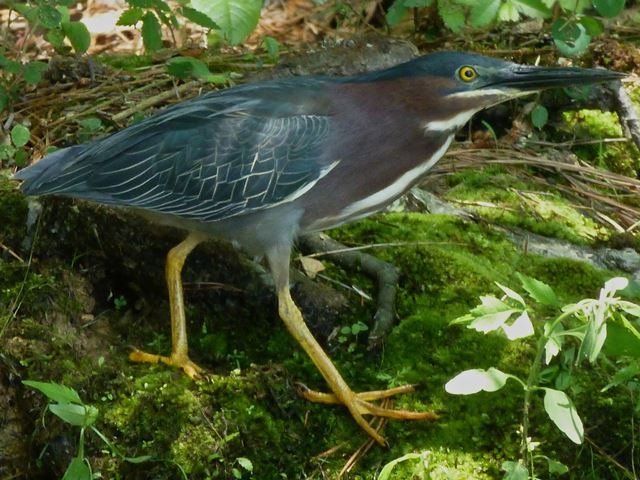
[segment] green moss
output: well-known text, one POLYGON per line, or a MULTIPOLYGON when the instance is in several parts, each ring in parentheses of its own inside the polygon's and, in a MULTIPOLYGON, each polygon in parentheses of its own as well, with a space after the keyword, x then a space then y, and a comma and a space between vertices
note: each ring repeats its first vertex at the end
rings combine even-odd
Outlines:
MULTIPOLYGON (((450 320, 466 312, 477 303, 480 295, 496 292, 495 280, 522 292, 514 272, 518 271, 550 283, 564 303, 596 295, 605 280, 616 273, 601 271, 579 261, 545 258, 533 255, 524 255, 501 235, 475 224, 444 216, 412 214, 389 214, 342 228, 332 235, 350 244, 361 241, 376 243, 393 242, 407 244, 376 251, 376 255, 396 265, 401 271, 398 310, 401 321, 386 341, 382 363, 378 367, 377 378, 391 386, 408 383, 421 384, 421 391, 398 398, 395 406, 413 410, 436 410, 443 416, 439 421, 427 427, 419 423, 391 423, 387 428, 387 437, 394 440, 388 459, 397 458, 418 446, 432 453, 439 452, 438 461, 452 477, 471 478, 468 472, 475 472, 472 478, 495 478, 499 476, 501 462, 519 458, 519 427, 523 398, 523 390, 514 381, 498 392, 464 396, 451 396, 444 391, 443 385, 463 369, 495 367, 525 379, 533 357, 533 344, 527 341, 511 342, 497 335, 482 335, 466 328, 449 326, 450 320)), ((544 453, 568 463, 575 461, 575 450, 549 420, 542 408, 541 398, 535 397, 531 415, 534 438, 545 441, 544 453)), ((414 470, 414 464, 399 468, 398 479, 414 470)), ((615 417, 624 422, 625 413, 616 407, 615 417)), ((542 309, 537 316, 551 313, 542 309)))
POLYGON ((465 171, 452 175, 449 181, 451 188, 445 196, 456 203, 461 203, 492 223, 518 227, 545 236, 568 240, 572 242, 585 244, 597 239, 605 239, 608 234, 606 230, 584 215, 567 200, 555 193, 541 189, 539 184, 528 184, 500 167, 487 167, 482 169, 465 171))
POLYGON ((0 239, 4 245, 17 250, 25 234, 28 208, 24 197, 17 188, 16 182, 10 181, 5 174, 5 172, 0 172, 0 239))
POLYGON ((475 460, 472 456, 465 452, 453 450, 446 448, 439 449, 420 452, 418 458, 409 458, 396 464, 390 476, 390 480, 448 480, 489 479, 496 477, 488 475, 484 462, 475 460))
MULTIPOLYGON (((97 425, 127 456, 152 455, 155 461, 132 465, 108 453, 96 436, 88 435, 88 458, 105 478, 178 479, 181 469, 192 478, 231 478, 239 456, 252 460, 255 479, 322 477, 335 478, 349 455, 368 439, 341 407, 309 404, 296 397, 292 384, 299 381, 324 391, 324 380, 277 320, 273 295, 252 280, 253 274, 229 271, 237 285, 248 285, 243 293, 188 293, 191 356, 211 372, 205 382, 193 382, 168 367, 132 364, 125 359, 131 344, 156 352, 168 351, 167 301, 155 302, 151 311, 135 310, 136 300, 130 293, 122 312, 109 303, 108 312, 89 322, 82 320, 82 302, 76 300, 80 274, 67 262, 60 265, 50 260, 38 262, 35 274, 51 277, 57 289, 33 288, 28 313, 12 326, 11 337, 20 338, 26 347, 10 346, 7 355, 21 365, 25 378, 63 382, 77 389, 85 400, 101 410, 97 425), (338 444, 339 454, 317 457, 338 444), (46 316, 38 305, 47 306, 46 316)), ((414 461, 399 464, 393 478, 430 478, 493 478, 501 477, 500 463, 519 458, 519 428, 522 406, 522 390, 514 381, 498 392, 456 397, 445 393, 443 384, 463 369, 496 367, 524 378, 532 358, 532 345, 527 342, 509 342, 497 335, 484 335, 449 322, 475 305, 480 295, 498 292, 495 281, 519 290, 516 270, 552 284, 564 302, 595 295, 606 277, 613 275, 576 262, 525 255, 499 232, 485 226, 445 215, 386 214, 335 230, 331 235, 351 245, 374 243, 390 244, 371 252, 400 269, 397 311, 400 321, 389 336, 380 355, 366 352, 364 334, 354 352, 341 344, 329 344, 329 350, 339 370, 357 391, 413 383, 421 387, 394 400, 397 408, 439 412, 438 422, 389 422, 382 433, 391 445, 389 449, 372 448, 357 466, 353 478, 373 480, 382 465, 409 452, 428 452, 422 465, 414 461)), ((532 412, 532 436, 544 442, 540 452, 574 465, 573 471, 579 472, 594 459, 586 459, 551 425, 537 397, 532 412)), ((622 432, 615 439, 616 449, 629 434, 627 409, 587 396, 597 409, 576 392, 575 398, 587 426, 603 418, 622 432)), ((364 275, 327 263, 327 275, 358 286, 375 297, 375 283, 364 275)), ((354 296, 344 323, 370 322, 375 305, 354 296)), ((39 451, 51 438, 74 429, 49 423, 47 435, 33 437, 39 451)), ((596 392, 602 385, 603 378, 586 376, 578 380, 583 392, 596 392)), ((12 289, 22 280, 21 269, 17 268, 6 284, 12 289)), ((190 266, 206 261, 195 255, 190 266)), ((38 404, 33 412, 41 412, 44 404, 38 404)))
POLYGON ((110 54, 101 54, 96 57, 97 63, 107 65, 113 68, 128 71, 134 71, 139 68, 153 65, 153 56, 148 54, 142 55, 110 54))
POLYGON ((570 259, 556 258, 545 258, 537 257, 534 262, 522 263, 521 269, 522 273, 542 281, 552 286, 562 301, 569 302, 585 296, 592 298, 598 293, 606 280, 615 276, 616 272, 597 269, 586 263, 570 259))
MULTIPOLYGON (((621 143, 596 143, 578 146, 574 147, 575 153, 584 160, 611 171, 636 178, 640 163, 640 153, 632 141, 621 143)), ((585 109, 579 111, 567 112, 563 114, 567 127, 573 138, 577 137, 593 140, 623 137, 622 129, 616 113, 585 109)))

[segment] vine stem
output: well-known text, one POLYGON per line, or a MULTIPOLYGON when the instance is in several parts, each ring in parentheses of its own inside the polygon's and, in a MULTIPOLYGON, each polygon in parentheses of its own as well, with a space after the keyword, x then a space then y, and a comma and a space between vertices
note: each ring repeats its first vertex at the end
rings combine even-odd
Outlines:
POLYGON ((538 379, 542 364, 546 344, 550 338, 550 334, 554 331, 556 326, 562 322, 566 318, 573 314, 573 310, 560 315, 551 323, 547 334, 543 333, 538 339, 536 346, 536 354, 533 362, 530 368, 526 383, 523 404, 522 438, 521 457, 525 464, 529 464, 531 475, 534 470, 533 460, 533 456, 528 448, 529 416, 529 412, 532 392, 537 389, 538 379))
POLYGON ((548 340, 546 334, 539 337, 536 346, 536 355, 530 369, 526 384, 523 405, 522 438, 521 455, 525 464, 530 464, 530 472, 533 473, 533 457, 528 448, 529 414, 529 409, 531 401, 531 395, 537 384, 540 370, 545 349, 545 345, 548 340))

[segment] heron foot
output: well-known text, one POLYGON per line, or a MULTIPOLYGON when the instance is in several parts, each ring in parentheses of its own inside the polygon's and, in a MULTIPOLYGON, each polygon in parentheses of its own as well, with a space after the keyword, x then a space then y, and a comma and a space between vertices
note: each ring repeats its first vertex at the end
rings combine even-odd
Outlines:
POLYGON ((179 368, 181 368, 187 376, 194 380, 201 379, 204 373, 204 369, 195 363, 186 355, 173 354, 168 357, 149 353, 136 349, 129 354, 129 360, 134 362, 155 363, 161 362, 167 365, 179 368))
POLYGON ((385 390, 368 391, 356 393, 350 390, 341 392, 341 399, 335 393, 326 393, 312 390, 303 384, 297 382, 296 387, 298 394, 307 400, 315 403, 332 404, 340 404, 347 407, 356 421, 361 426, 381 445, 385 444, 384 439, 367 424, 362 415, 369 415, 404 420, 436 420, 439 416, 432 412, 417 412, 399 409, 393 409, 381 407, 371 402, 378 400, 383 400, 397 395, 415 391, 416 385, 406 385, 385 390))

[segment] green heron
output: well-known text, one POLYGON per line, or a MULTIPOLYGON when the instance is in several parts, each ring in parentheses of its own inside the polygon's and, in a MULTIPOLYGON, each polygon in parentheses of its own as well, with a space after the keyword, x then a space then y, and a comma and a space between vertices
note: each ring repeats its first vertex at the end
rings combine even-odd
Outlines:
POLYGON ((297 235, 332 228, 376 213, 416 184, 445 153, 457 132, 478 110, 549 87, 566 87, 620 79, 624 74, 599 69, 551 68, 521 65, 477 55, 455 52, 443 52, 427 55, 385 70, 343 78, 307 76, 248 84, 210 93, 176 105, 119 132, 92 142, 60 149, 15 175, 27 195, 56 194, 135 210, 151 220, 189 231, 186 239, 167 253, 166 272, 171 311, 172 351, 169 357, 134 350, 132 360, 156 363, 160 361, 183 369, 188 376, 197 377, 202 370, 188 356, 181 273, 186 257, 200 243, 212 236, 239 243, 248 253, 266 256, 276 286, 279 316, 324 377, 333 393, 302 392, 308 400, 345 405, 358 424, 381 445, 385 441, 364 419, 363 414, 406 419, 430 418, 431 414, 389 409, 378 406, 374 401, 411 390, 411 386, 388 390, 356 393, 352 391, 305 324, 304 319, 289 293, 289 265, 292 246, 297 235))

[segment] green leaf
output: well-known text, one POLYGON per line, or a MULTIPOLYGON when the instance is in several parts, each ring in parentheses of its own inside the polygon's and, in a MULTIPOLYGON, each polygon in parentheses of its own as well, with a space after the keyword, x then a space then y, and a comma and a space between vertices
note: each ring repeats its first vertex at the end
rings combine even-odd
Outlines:
POLYGON ((19 13, 31 24, 37 23, 38 19, 40 10, 36 7, 21 3, 13 3, 13 9, 19 13))
POLYGON ((437 6, 438 12, 442 19, 445 26, 455 33, 460 32, 465 24, 465 14, 463 6, 454 2, 453 0, 437 0, 437 6))
POLYGON ((146 8, 152 8, 156 5, 154 0, 127 0, 127 2, 131 7, 146 8))
POLYGON ((593 5, 596 9, 602 16, 610 18, 614 17, 620 14, 624 8, 625 4, 625 0, 593 0, 593 5))
POLYGON ((640 305, 631 302, 625 301, 620 300, 615 304, 626 313, 633 316, 640 318, 640 305))
POLYGON ((143 42, 146 50, 151 52, 159 49, 163 46, 161 28, 157 17, 151 12, 147 12, 142 19, 143 23, 141 31, 142 32, 143 42))
POLYGON ((579 19, 579 23, 584 26, 588 34, 592 37, 598 36, 604 32, 604 26, 601 21, 593 17, 589 16, 584 16, 579 19))
POLYGON ((532 123, 536 128, 541 129, 547 124, 548 118, 548 110, 543 106, 538 104, 534 108, 531 113, 531 117, 532 123))
POLYGON ((580 345, 577 360, 587 359, 592 365, 596 360, 604 344, 607 337, 607 323, 604 321, 598 321, 592 318, 587 324, 584 339, 580 345))
POLYGON ((276 61, 279 55, 280 43, 274 38, 266 35, 263 41, 263 46, 267 53, 269 59, 276 61))
POLYGON ((491 294, 486 296, 480 296, 481 305, 474 307, 471 311, 472 314, 477 315, 482 315, 513 310, 513 308, 501 300, 491 294))
POLYGON ((449 394, 466 395, 477 393, 481 391, 491 392, 499 390, 503 387, 510 376, 499 370, 492 367, 487 370, 481 369, 472 369, 463 371, 447 382, 445 389, 449 394))
POLYGON ((573 382, 573 378, 570 372, 565 370, 563 370, 558 373, 554 383, 557 390, 566 391, 573 382))
POLYGON ((59 5, 55 8, 60 12, 61 16, 61 23, 63 22, 67 22, 71 21, 69 8, 66 6, 59 5))
POLYGON ((91 426, 97 420, 98 414, 98 410, 94 407, 90 405, 80 405, 73 403, 57 403, 49 405, 49 410, 64 421, 74 426, 85 427, 91 426))
POLYGON ((91 470, 89 466, 86 462, 84 458, 74 457, 68 467, 63 476, 62 480, 92 480, 92 474, 91 470))
POLYGON ((392 27, 400 23, 404 18, 409 10, 409 9, 404 6, 403 0, 395 0, 393 4, 389 8, 385 16, 385 20, 388 26, 392 27))
POLYGON ((591 0, 557 0, 558 3, 563 11, 568 12, 572 14, 580 14, 586 9, 591 7, 591 0))
POLYGON ((488 314, 475 318, 468 326, 468 328, 484 333, 497 330, 502 327, 505 323, 513 314, 518 311, 511 309, 506 311, 488 314))
POLYGON ((0 112, 1 112, 7 107, 9 100, 9 98, 6 92, 2 86, 0 86, 0 112))
POLYGON ((479 0, 474 2, 470 14, 470 22, 472 26, 477 28, 486 26, 496 19, 501 4, 501 0, 479 0))
POLYGON ((78 54, 82 54, 87 51, 91 43, 91 36, 86 26, 81 22, 73 21, 71 22, 66 22, 62 24, 62 29, 69 40, 74 50, 78 54))
POLYGON ((145 456, 129 457, 123 457, 123 458, 126 462, 134 464, 138 464, 153 460, 154 457, 150 455, 143 455, 145 456))
POLYGON ((640 358, 640 340, 634 333, 624 326, 616 323, 610 323, 607 327, 607 336, 602 350, 608 355, 614 357, 618 357, 627 356, 635 358, 640 358))
POLYGON ((404 0, 403 5, 407 8, 425 8, 430 6, 433 4, 434 0, 404 0))
POLYGON ((189 57, 175 57, 166 62, 168 73, 178 78, 183 79, 194 77, 201 80, 208 81, 214 77, 215 77, 209 70, 206 64, 197 58, 189 57))
POLYGON ((548 388, 544 388, 545 392, 544 403, 545 410, 550 418, 565 435, 576 444, 582 444, 584 437, 584 430, 582 422, 570 398, 563 392, 548 388))
POLYGON ((590 36, 583 25, 574 21, 563 18, 559 18, 552 24, 552 34, 555 44, 562 54, 569 56, 577 56, 583 53, 587 48, 591 40, 590 36))
POLYGON ((153 3, 155 7, 159 10, 163 12, 171 12, 171 8, 168 4, 168 3, 163 0, 154 0, 153 3))
POLYGON ((610 382, 600 391, 605 392, 611 388, 616 387, 636 378, 640 373, 640 363, 637 359, 632 361, 629 365, 617 371, 615 375, 612 377, 610 382))
POLYGON ((218 25, 207 15, 196 9, 184 6, 180 10, 181 15, 189 20, 194 23, 208 29, 219 29, 218 25))
POLYGON ((514 0, 515 5, 519 12, 530 17, 535 18, 547 18, 551 16, 551 11, 543 1, 539 0, 514 0))
POLYGON ((38 19, 43 26, 47 28, 54 28, 59 27, 62 20, 62 16, 60 12, 54 7, 49 5, 43 4, 38 7, 38 19))
POLYGON ((640 363, 636 358, 632 363, 616 372, 611 379, 611 380, 605 387, 601 389, 601 392, 605 392, 611 388, 621 385, 637 377, 640 373, 640 363))
POLYGON ((25 380, 21 383, 25 385, 38 390, 54 402, 63 403, 69 403, 84 404, 75 390, 67 386, 55 383, 42 382, 29 380, 25 380))
POLYGON ((12 145, 4 144, 0 144, 0 160, 10 160, 14 158, 16 152, 16 148, 12 145))
POLYGON ((549 364, 552 359, 559 353, 562 348, 562 344, 563 340, 562 333, 565 330, 561 323, 556 324, 551 332, 548 331, 551 325, 548 321, 544 326, 544 333, 548 338, 548 339, 544 346, 545 350, 545 364, 549 364))
POLYGON ((126 26, 134 26, 143 19, 145 12, 142 8, 134 7, 126 10, 121 14, 117 21, 117 25, 126 26))
POLYGON ((507 324, 502 325, 502 329, 509 340, 515 340, 531 336, 535 333, 534 328, 527 311, 522 311, 521 313, 511 325, 507 324))
POLYGON ((532 298, 543 305, 554 306, 558 306, 558 300, 556 294, 550 286, 536 279, 517 273, 516 273, 524 288, 532 298))
POLYGON ((520 16, 518 9, 514 1, 510 0, 506 0, 500 7, 498 11, 498 19, 503 22, 514 22, 519 20, 520 16))
POLYGON ((11 74, 19 74, 22 70, 22 63, 9 59, 5 57, 0 57, 0 70, 4 70, 11 74))
POLYGON ((99 130, 102 126, 102 122, 99 118, 95 117, 87 117, 89 118, 81 119, 77 120, 77 122, 82 128, 86 130, 93 131, 99 130))
POLYGON ((519 462, 510 461, 506 461, 501 464, 501 469, 506 472, 502 480, 528 480, 529 476, 528 474, 528 470, 523 464, 519 462))
POLYGON ((67 48, 64 43, 65 35, 62 29, 50 29, 45 35, 45 39, 53 46, 55 50, 59 52, 63 51, 67 48))
POLYGON ((398 464, 406 461, 420 458, 422 455, 418 453, 408 453, 385 464, 378 475, 377 480, 390 480, 392 471, 398 464))
POLYGON ((14 146, 18 147, 22 147, 28 143, 30 138, 30 132, 28 128, 20 124, 16 124, 11 131, 11 139, 14 146))
POLYGON ((251 473, 253 472, 253 465, 251 461, 247 458, 243 457, 238 457, 236 460, 241 467, 248 472, 251 473))
POLYGON ((23 73, 24 78, 27 83, 31 85, 35 85, 39 83, 42 77, 42 74, 46 71, 48 67, 47 63, 42 62, 38 61, 33 61, 28 63, 24 66, 23 73))
POLYGON ((504 292, 507 297, 512 299, 519 303, 524 307, 526 306, 526 305, 522 296, 513 290, 497 282, 495 282, 498 287, 504 292))
POLYGON ((547 458, 548 464, 548 471, 550 474, 554 474, 561 475, 566 473, 570 470, 569 469, 566 465, 560 462, 547 458))
POLYGON ((237 45, 243 41, 255 28, 258 22, 262 5, 262 0, 192 0, 192 7, 201 12, 209 17, 218 25, 223 36, 231 45, 237 45))
POLYGON ((16 149, 13 159, 14 160, 14 164, 19 167, 23 167, 26 166, 27 162, 29 156, 26 150, 22 148, 18 148, 20 149, 16 149))

